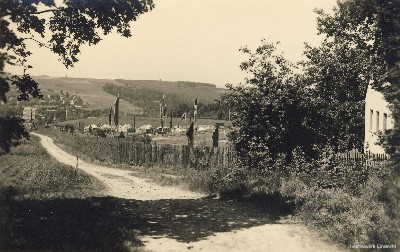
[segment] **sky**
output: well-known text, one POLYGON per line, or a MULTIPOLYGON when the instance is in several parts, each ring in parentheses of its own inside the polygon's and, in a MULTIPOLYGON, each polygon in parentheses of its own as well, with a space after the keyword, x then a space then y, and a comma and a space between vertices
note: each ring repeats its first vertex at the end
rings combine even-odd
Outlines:
MULTIPOLYGON (((315 8, 321 8, 330 13, 336 4, 336 0, 202 0, 155 0, 156 7, 150 12, 142 15, 136 22, 132 22, 131 27, 133 36, 129 38, 124 38, 114 33, 102 37, 102 41, 97 46, 82 46, 78 61, 72 69, 66 69, 54 54, 45 48, 40 48, 32 44, 28 45, 33 54, 28 61, 34 68, 28 72, 33 75, 46 75, 58 77, 71 77, 115 79, 182 81, 204 82, 214 84, 218 87, 223 87, 228 83, 234 84, 243 83, 245 75, 239 68, 240 63, 246 60, 247 56, 238 51, 241 47, 247 45, 250 49, 254 49, 261 44, 261 39, 265 38, 267 42, 281 42, 279 50, 283 52, 286 58, 295 62, 303 59, 304 42, 314 45, 318 45, 322 39, 317 33, 315 8)), ((5 69, 18 75, 22 73, 21 69, 5 69)))

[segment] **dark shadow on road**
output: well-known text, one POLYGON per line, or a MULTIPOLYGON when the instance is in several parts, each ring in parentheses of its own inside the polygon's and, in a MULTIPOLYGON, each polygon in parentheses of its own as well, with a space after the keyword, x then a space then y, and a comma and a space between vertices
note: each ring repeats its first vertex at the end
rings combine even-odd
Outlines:
POLYGON ((207 198, 194 200, 166 200, 146 201, 128 200, 110 197, 96 197, 85 199, 59 199, 44 201, 31 200, 27 201, 8 201, 9 222, 6 226, 5 249, 20 250, 68 250, 72 251, 81 250, 124 250, 128 242, 132 244, 141 245, 137 235, 146 235, 165 236, 183 242, 191 242, 199 240, 218 232, 223 232, 275 222, 282 215, 286 215, 292 208, 284 203, 282 198, 273 196, 249 201, 219 200, 207 198))

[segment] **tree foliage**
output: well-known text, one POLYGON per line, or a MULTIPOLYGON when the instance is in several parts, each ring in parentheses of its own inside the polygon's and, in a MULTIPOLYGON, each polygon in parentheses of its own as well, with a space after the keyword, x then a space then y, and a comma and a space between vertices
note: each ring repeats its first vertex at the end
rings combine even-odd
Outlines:
MULTIPOLYGON (((352 70, 357 68, 362 61, 366 62, 364 69, 366 79, 373 88, 383 93, 386 99, 391 105, 390 107, 395 121, 399 123, 400 91, 400 0, 387 0, 383 1, 377 0, 349 0, 347 1, 339 1, 333 15, 327 15, 322 11, 318 11, 320 15, 318 22, 319 32, 324 34, 334 42, 334 46, 337 47, 341 44, 350 45, 347 47, 356 52, 355 58, 360 58, 360 62, 354 60, 352 70)), ((396 122, 394 130, 388 131, 387 141, 384 145, 389 153, 396 154, 400 145, 396 140, 400 134, 400 126, 396 122)))
MULTIPOLYGON (((3 103, 7 101, 7 94, 10 89, 10 84, 16 86, 20 93, 19 100, 25 100, 42 97, 38 85, 27 72, 32 67, 28 63, 28 57, 33 53, 28 49, 27 41, 33 41, 41 47, 45 47, 59 56, 59 60, 67 67, 72 67, 78 61, 81 45, 97 45, 101 40, 101 34, 106 35, 115 30, 119 34, 125 37, 131 37, 130 22, 135 21, 142 14, 151 10, 154 6, 151 0, 65 0, 61 2, 53 0, 32 0, 26 1, 4 0, 0 2, 0 98, 3 103), (16 65, 24 68, 23 76, 9 76, 4 73, 5 65, 16 65)), ((4 119, 3 124, 7 124, 7 120, 11 124, 17 119, 22 126, 22 120, 15 118, 4 119)), ((10 132, 1 136, 8 136, 12 139, 19 140, 10 132)), ((24 132, 18 132, 25 136, 24 132)))
POLYGON ((10 147, 13 146, 17 145, 22 138, 29 138, 29 135, 22 122, 19 118, 12 116, 14 117, 5 116, 7 117, 0 117, 0 155, 6 153, 10 152, 10 147))
POLYGON ((333 42, 326 40, 320 46, 316 47, 307 46, 304 53, 307 57, 307 61, 303 62, 306 84, 311 92, 313 109, 319 112, 319 124, 317 129, 321 134, 325 135, 330 146, 334 147, 335 151, 346 151, 355 148, 362 150, 364 137, 364 121, 365 97, 369 82, 379 70, 371 64, 372 59, 363 50, 353 47, 351 43, 337 42, 333 42))
POLYGON ((385 93, 386 98, 392 103, 393 111, 398 111, 399 97, 398 61, 400 53, 399 46, 400 37, 399 26, 399 1, 372 1, 350 0, 348 1, 339 1, 333 15, 328 15, 318 9, 318 32, 325 37, 321 45, 314 47, 306 45, 304 54, 308 59, 300 63, 305 73, 296 75, 291 71, 294 67, 281 56, 274 54, 275 46, 264 42, 254 53, 244 47, 242 51, 250 55, 249 60, 241 64, 241 69, 251 75, 245 83, 237 87, 229 86, 233 93, 228 96, 235 112, 234 125, 236 129, 231 136, 239 153, 245 160, 247 165, 256 166, 264 160, 277 160, 280 154, 288 158, 297 146, 309 157, 315 157, 317 152, 330 147, 337 153, 357 148, 363 150, 364 130, 365 96, 369 85, 385 93))
POLYGON ((266 168, 280 158, 291 159, 292 152, 299 147, 311 157, 316 156, 315 147, 318 137, 314 129, 314 112, 310 110, 307 90, 302 77, 293 72, 294 65, 289 62, 283 57, 276 53, 276 45, 263 41, 254 53, 246 47, 240 48, 242 52, 249 55, 249 59, 240 65, 241 69, 249 75, 245 83, 237 86, 227 85, 231 92, 223 98, 232 108, 234 112, 233 118, 233 130, 230 137, 235 144, 236 149, 244 164, 253 167, 266 168))

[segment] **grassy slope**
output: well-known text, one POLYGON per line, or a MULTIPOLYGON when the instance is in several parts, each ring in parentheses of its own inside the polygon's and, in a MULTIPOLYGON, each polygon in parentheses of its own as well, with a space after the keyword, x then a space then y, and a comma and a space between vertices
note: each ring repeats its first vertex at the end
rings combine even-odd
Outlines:
POLYGON ((18 199, 45 199, 62 197, 75 198, 79 198, 91 196, 99 196, 104 187, 99 181, 84 173, 80 173, 76 175, 73 168, 66 165, 60 164, 49 156, 41 146, 36 137, 32 137, 31 140, 27 140, 24 144, 12 149, 11 154, 0 156, 0 185, 2 189, 12 192, 11 197, 18 199))
MULTIPOLYGON (((116 97, 104 91, 102 87, 107 83, 114 84, 119 84, 113 80, 98 79, 80 78, 69 78, 47 77, 41 76, 33 78, 39 83, 39 87, 45 92, 48 90, 52 90, 58 93, 61 89, 64 93, 68 92, 72 94, 77 92, 79 96, 83 99, 85 103, 88 102, 89 108, 94 109, 106 109, 112 107, 114 104, 116 97)), ((120 111, 124 112, 130 112, 136 108, 138 108, 124 100, 120 100, 120 111)))
POLYGON ((101 197, 104 186, 97 180, 84 173, 75 174, 74 168, 60 164, 51 158, 40 145, 37 139, 32 136, 32 140, 28 141, 20 146, 12 149, 11 154, 0 156, 0 251, 10 250, 15 251, 26 250, 35 251, 50 250, 73 251, 82 251, 123 250, 128 246, 134 246, 140 244, 133 228, 124 228, 126 225, 125 214, 116 211, 115 205, 107 204, 115 199, 108 197, 101 197))

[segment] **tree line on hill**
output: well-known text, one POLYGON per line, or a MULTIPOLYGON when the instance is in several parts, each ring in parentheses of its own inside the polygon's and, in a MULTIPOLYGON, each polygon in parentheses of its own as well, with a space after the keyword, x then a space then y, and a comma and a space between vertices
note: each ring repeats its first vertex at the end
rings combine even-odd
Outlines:
MULTIPOLYGON (((192 101, 177 94, 172 93, 164 94, 162 91, 143 87, 138 88, 130 86, 121 86, 113 84, 106 84, 103 88, 105 91, 115 96, 120 95, 121 99, 125 100, 136 106, 143 108, 145 116, 159 116, 160 107, 159 102, 164 95, 164 101, 166 105, 167 115, 171 115, 174 117, 181 117, 186 111, 188 119, 193 113, 194 100, 192 101)), ((202 102, 200 99, 198 102, 198 115, 200 118, 223 119, 228 119, 228 108, 219 100, 202 102)))

